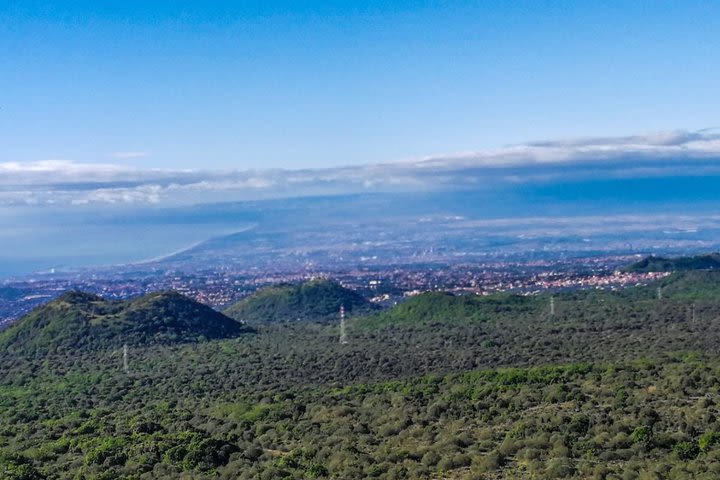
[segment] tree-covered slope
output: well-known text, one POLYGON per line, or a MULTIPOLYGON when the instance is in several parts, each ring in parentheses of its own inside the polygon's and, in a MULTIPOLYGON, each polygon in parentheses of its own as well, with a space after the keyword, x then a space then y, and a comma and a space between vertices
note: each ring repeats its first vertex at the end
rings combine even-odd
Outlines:
MULTIPOLYGON (((720 270, 690 270, 686 271, 677 271, 657 280, 646 286, 625 289, 611 294, 603 293, 607 296, 611 295, 621 301, 627 300, 656 299, 659 287, 663 299, 683 301, 690 300, 720 300, 720 270)), ((587 294, 580 291, 578 295, 587 294)))
POLYGON ((446 292, 427 292, 422 294, 412 297, 388 310, 357 320, 357 325, 361 328, 377 328, 390 325, 418 325, 430 323, 467 323, 482 322, 512 315, 526 315, 530 313, 540 313, 544 307, 544 301, 538 297, 504 294, 499 294, 486 296, 468 295, 456 295, 446 292))
POLYGON ((67 292, 58 298, 32 311, 11 327, 0 333, 0 348, 6 351, 48 353, 59 351, 98 348, 126 343, 133 345, 153 343, 166 343, 231 337, 250 330, 246 326, 208 307, 175 292, 161 292, 126 301, 108 301, 98 296, 80 292, 67 292))
MULTIPOLYGON (((383 314, 366 318, 351 316, 347 325, 348 343, 339 343, 339 325, 310 322, 263 325, 261 333, 211 342, 140 345, 129 352, 129 374, 124 373, 122 356, 103 350, 61 350, 43 357, 0 350, 0 364, 6 367, 0 378, 0 478, 235 479, 397 479, 454 480, 538 478, 599 479, 714 479, 720 471, 720 360, 717 347, 720 343, 720 272, 695 271, 672 274, 651 285, 618 292, 582 291, 554 293, 555 315, 549 312, 550 293, 534 296, 494 295, 483 297, 429 293, 415 297, 383 314), (374 329, 359 328, 368 320, 389 319, 374 329), (657 285, 663 289, 662 299, 656 298, 657 285)), ((71 302, 86 311, 103 300, 82 294, 71 302)), ((151 297, 135 303, 141 312, 156 300, 151 297)), ((122 302, 109 302, 108 309, 127 310, 122 302)))
POLYGON ((662 257, 650 256, 628 266, 625 270, 631 272, 667 272, 691 270, 703 270, 716 269, 720 268, 720 253, 712 253, 703 255, 668 258, 662 257))
POLYGON ((549 317, 551 310, 550 304, 554 301, 557 318, 567 315, 590 318, 604 319, 612 308, 626 316, 628 322, 637 315, 651 315, 661 311, 685 305, 690 301, 697 302, 697 308, 704 308, 705 303, 720 301, 720 270, 691 270, 671 274, 648 285, 624 289, 619 291, 576 290, 560 292, 547 292, 536 295, 521 295, 502 293, 485 296, 469 295, 456 295, 446 292, 428 292, 412 297, 390 309, 357 319, 353 323, 356 328, 368 330, 393 326, 423 326, 429 324, 471 324, 492 321, 496 323, 503 321, 520 321, 529 317, 549 317), (658 287, 661 292, 662 303, 656 303, 658 287))
POLYGON ((252 324, 263 323, 325 320, 336 317, 342 304, 348 313, 361 314, 368 313, 376 308, 358 293, 343 287, 336 282, 320 279, 295 285, 291 284, 284 284, 264 288, 228 308, 224 313, 235 319, 252 324))

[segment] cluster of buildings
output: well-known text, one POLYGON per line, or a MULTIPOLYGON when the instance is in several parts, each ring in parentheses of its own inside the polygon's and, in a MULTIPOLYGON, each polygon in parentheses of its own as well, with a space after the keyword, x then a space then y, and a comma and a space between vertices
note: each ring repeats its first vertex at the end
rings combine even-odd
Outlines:
POLYGON ((444 290, 462 293, 488 294, 506 291, 530 293, 553 289, 596 288, 610 289, 646 284, 667 274, 661 273, 629 273, 618 270, 618 266, 630 263, 627 257, 572 259, 553 262, 467 264, 400 267, 396 266, 369 268, 360 267, 338 271, 295 270, 290 272, 274 271, 220 269, 185 273, 177 271, 127 272, 118 271, 111 274, 81 273, 70 275, 45 275, 38 278, 7 282, 0 288, 14 293, 12 297, 0 295, 0 329, 37 306, 69 290, 80 290, 94 293, 109 299, 124 299, 156 291, 173 290, 216 308, 223 308, 241 299, 264 286, 282 283, 296 283, 316 277, 333 278, 346 287, 356 290, 379 304, 391 304, 406 296, 433 290, 444 290))
POLYGON ((645 285, 670 274, 666 272, 648 272, 644 273, 615 271, 607 274, 577 275, 568 275, 554 274, 550 272, 537 275, 532 284, 538 290, 584 288, 609 289, 625 288, 623 287, 645 285))

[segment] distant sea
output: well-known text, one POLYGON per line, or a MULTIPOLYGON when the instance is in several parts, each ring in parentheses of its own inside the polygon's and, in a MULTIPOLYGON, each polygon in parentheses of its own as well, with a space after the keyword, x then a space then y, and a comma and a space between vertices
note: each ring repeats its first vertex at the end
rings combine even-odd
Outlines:
POLYGON ((105 225, 107 226, 83 228, 79 232, 72 229, 51 229, 40 227, 35 230, 31 227, 24 229, 22 234, 9 238, 3 235, 0 239, 0 278, 29 274, 37 272, 47 273, 54 268, 57 272, 91 266, 106 266, 139 262, 164 256, 190 247, 212 236, 231 233, 221 226, 200 229, 192 225, 150 227, 119 225, 105 225))
POLYGON ((248 227, 248 223, 241 219, 242 215, 215 215, 190 207, 179 211, 175 209, 159 209, 128 210, 109 209, 104 211, 47 209, 39 208, 0 212, 0 279, 37 273, 47 273, 54 269, 58 272, 86 267, 105 266, 140 262, 168 255, 185 249, 214 236, 229 234, 248 227))
MULTIPOLYGON (((716 196, 720 185, 720 177, 622 179, 527 185, 521 184, 501 190, 482 188, 475 190, 325 196, 174 207, 145 207, 111 206, 90 208, 78 207, 0 207, 0 279, 39 272, 60 271, 85 267, 134 263, 169 255, 212 238, 237 232, 256 225, 269 234, 276 231, 290 235, 293 229, 316 230, 339 228, 337 238, 342 239, 343 229, 361 230, 374 222, 392 222, 396 219, 412 220, 435 216, 447 216, 473 220, 537 218, 539 222, 549 219, 565 218, 564 228, 550 219, 548 229, 560 238, 564 229, 572 227, 574 217, 597 217, 597 234, 601 233, 605 220, 618 215, 636 215, 639 223, 652 225, 661 239, 667 236, 662 230, 681 230, 680 240, 701 245, 718 242, 720 229, 720 199, 716 196)), ((625 219, 622 228, 629 244, 641 231, 633 232, 633 218, 625 219)), ((402 238, 383 238, 391 243, 402 238)), ((240 246, 247 255, 253 252, 240 246)), ((517 230, 512 235, 525 233, 517 230)))

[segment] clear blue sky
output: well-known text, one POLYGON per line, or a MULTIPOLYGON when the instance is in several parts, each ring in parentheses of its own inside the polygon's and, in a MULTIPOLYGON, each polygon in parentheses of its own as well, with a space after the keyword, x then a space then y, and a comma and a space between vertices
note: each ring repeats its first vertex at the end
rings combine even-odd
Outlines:
POLYGON ((0 162, 64 159, 86 162, 112 162, 163 168, 296 168, 384 162, 440 153, 479 149, 532 140, 592 135, 618 135, 679 128, 696 129, 717 125, 720 108, 720 2, 708 1, 475 1, 363 1, 57 1, 25 1, 0 3, 0 162), (114 152, 147 152, 143 158, 113 159, 114 152))

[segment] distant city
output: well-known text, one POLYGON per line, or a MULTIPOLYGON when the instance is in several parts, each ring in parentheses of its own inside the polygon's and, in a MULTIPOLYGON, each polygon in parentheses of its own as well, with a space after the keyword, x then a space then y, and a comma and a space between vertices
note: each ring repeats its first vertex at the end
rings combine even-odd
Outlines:
POLYGON ((191 273, 180 271, 139 271, 135 268, 116 268, 112 272, 88 270, 69 274, 48 273, 4 282, 0 287, 0 328, 8 325, 35 307, 52 299, 69 290, 79 290, 94 293, 109 299, 126 299, 157 291, 173 290, 220 310, 264 286, 282 283, 295 283, 318 277, 332 278, 340 282, 343 286, 357 290, 374 302, 388 306, 425 291, 443 290, 461 294, 485 295, 500 292, 532 294, 548 290, 589 289, 613 289, 647 284, 665 273, 632 273, 620 271, 622 267, 638 259, 637 255, 612 256, 583 257, 558 260, 495 262, 445 265, 437 264, 339 269, 320 269, 261 271, 253 268, 245 269, 222 268, 214 270, 200 270, 191 273))

